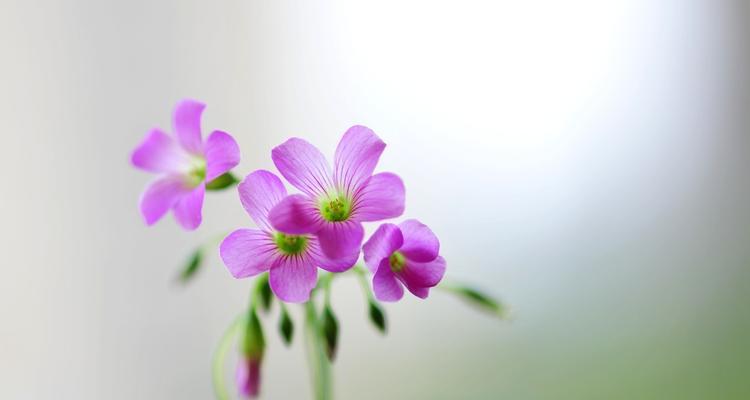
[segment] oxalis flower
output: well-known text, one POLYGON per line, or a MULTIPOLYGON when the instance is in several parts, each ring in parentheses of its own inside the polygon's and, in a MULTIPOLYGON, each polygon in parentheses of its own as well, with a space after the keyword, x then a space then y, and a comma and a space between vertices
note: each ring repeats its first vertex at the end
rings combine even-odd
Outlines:
POLYGON ((159 221, 171 208, 178 223, 186 230, 196 229, 202 221, 202 206, 205 193, 205 183, 209 182, 235 167, 240 162, 240 153, 237 143, 229 134, 221 131, 213 131, 206 141, 202 141, 201 128, 201 115, 205 107, 202 103, 192 100, 183 100, 174 108, 173 123, 176 140, 159 129, 152 129, 132 154, 131 161, 135 167, 161 175, 147 187, 140 200, 140 209, 147 225, 151 225, 159 221))
POLYGON ((377 299, 383 301, 399 301, 404 295, 403 285, 415 296, 425 299, 428 295, 430 288, 436 286, 440 281, 445 273, 446 263, 443 257, 439 256, 439 240, 427 226, 416 220, 412 219, 403 222, 397 226, 393 224, 382 224, 364 245, 363 250, 365 262, 373 274, 373 290, 377 299))
POLYGON ((290 139, 272 150, 272 160, 287 181, 304 193, 286 197, 270 211, 269 219, 273 227, 279 231, 294 235, 309 234, 317 238, 323 253, 330 259, 353 259, 347 269, 355 263, 365 233, 361 222, 382 220, 399 216, 403 213, 405 193, 403 182, 396 174, 385 172, 373 175, 373 171, 385 147, 384 143, 369 129, 363 126, 353 126, 344 134, 335 152, 333 171, 321 152, 308 142, 298 138, 290 139))
POLYGON ((282 300, 288 302, 303 302, 309 299, 310 292, 317 282, 317 266, 332 272, 340 272, 355 263, 358 257, 358 251, 343 258, 331 259, 323 255, 317 238, 309 234, 289 234, 275 230, 269 222, 268 213, 287 197, 287 191, 279 178, 269 171, 259 170, 248 175, 238 186, 239 195, 244 208, 260 229, 240 229, 233 232, 222 241, 219 254, 232 275, 236 278, 246 278, 269 270, 269 281, 271 289, 282 300))

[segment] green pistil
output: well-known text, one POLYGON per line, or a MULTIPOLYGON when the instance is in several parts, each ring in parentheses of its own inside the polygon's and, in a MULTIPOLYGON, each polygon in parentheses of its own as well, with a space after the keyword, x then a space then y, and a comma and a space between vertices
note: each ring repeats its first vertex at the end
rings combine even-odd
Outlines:
POLYGON ((320 204, 320 211, 323 218, 328 221, 333 222, 344 221, 349 218, 351 211, 351 203, 345 196, 336 196, 338 197, 323 199, 320 204))
POLYGON ((191 166, 188 172, 187 177, 187 182, 190 187, 194 187, 198 186, 202 182, 203 182, 206 176, 206 163, 204 159, 200 157, 196 157, 191 161, 191 166))
POLYGON ((405 257, 400 252, 396 251, 397 252, 392 253, 389 259, 390 267, 392 271, 397 273, 404 269, 405 263, 405 257))
POLYGON ((279 250, 285 255, 296 255, 302 253, 306 248, 307 243, 307 239, 305 236, 289 235, 277 232, 274 237, 275 242, 279 250))

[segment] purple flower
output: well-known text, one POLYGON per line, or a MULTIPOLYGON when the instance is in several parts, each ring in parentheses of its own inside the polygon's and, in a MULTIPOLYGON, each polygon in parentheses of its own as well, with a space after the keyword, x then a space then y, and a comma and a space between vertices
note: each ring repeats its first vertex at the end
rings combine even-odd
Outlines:
POLYGON ((365 263, 374 274, 373 279, 373 287, 376 298, 382 301, 398 301, 404 296, 403 284, 412 294, 423 299, 428 296, 430 288, 436 286, 443 277, 446 267, 446 261, 439 255, 439 241, 432 231, 425 225, 416 220, 412 219, 403 222, 397 226, 393 224, 382 224, 363 246, 365 263))
POLYGON ((256 357, 242 357, 239 362, 236 369, 236 373, 235 377, 236 383, 239 393, 242 397, 256 397, 259 395, 260 387, 260 368, 262 360, 256 357))
POLYGON ((152 129, 142 142, 132 153, 131 161, 134 166, 143 170, 161 175, 146 188, 140 199, 140 209, 147 225, 152 225, 160 219, 171 209, 180 225, 187 230, 194 230, 200 225, 202 217, 201 212, 205 191, 205 183, 211 181, 236 166, 240 160, 240 152, 235 140, 227 133, 220 131, 213 131, 206 141, 202 140, 200 123, 205 104, 192 100, 182 100, 174 109, 173 122, 176 140, 159 129, 152 129))
POLYGON ((260 229, 238 229, 225 238, 220 247, 220 255, 234 278, 245 278, 269 271, 269 281, 271 289, 281 300, 289 302, 303 302, 308 300, 310 292, 317 282, 317 266, 329 271, 340 271, 355 263, 359 252, 344 258, 331 260, 322 253, 317 238, 308 234, 289 234, 276 231, 271 225, 268 218, 269 211, 280 203, 287 195, 286 189, 280 179, 270 171, 258 170, 248 175, 238 187, 241 202, 247 212, 260 229))
POLYGON ((341 272, 351 267, 356 261, 364 235, 362 222, 382 220, 399 216, 403 213, 405 192, 402 180, 395 174, 386 172, 372 175, 385 144, 371 130, 363 126, 353 126, 343 136, 335 152, 333 173, 322 153, 310 143, 298 138, 292 138, 272 150, 272 158, 279 171, 292 185, 302 191, 305 195, 291 195, 285 198, 270 211, 269 218, 273 227, 288 234, 310 234, 317 238, 323 253, 330 259, 353 259, 352 263, 335 272, 341 272))

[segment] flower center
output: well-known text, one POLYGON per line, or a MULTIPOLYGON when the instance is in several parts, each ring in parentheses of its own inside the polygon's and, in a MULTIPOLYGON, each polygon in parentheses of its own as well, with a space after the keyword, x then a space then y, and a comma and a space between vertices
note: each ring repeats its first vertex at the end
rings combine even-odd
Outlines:
POLYGON ((405 258, 402 253, 397 251, 392 253, 389 259, 390 267, 393 272, 397 273, 401 271, 404 267, 406 262, 405 258))
POLYGON ((339 197, 325 199, 321 201, 320 208, 320 213, 325 220, 332 222, 344 221, 348 219, 351 213, 351 203, 343 196, 337 196, 339 197))
POLYGON ((276 244, 278 249, 285 255, 296 255, 302 253, 306 249, 307 245, 307 236, 288 235, 278 232, 274 235, 274 240, 276 244))
POLYGON ((190 187, 195 187, 199 185, 205 179, 206 175, 206 161, 201 157, 194 157, 191 161, 190 167, 187 174, 187 182, 190 187))

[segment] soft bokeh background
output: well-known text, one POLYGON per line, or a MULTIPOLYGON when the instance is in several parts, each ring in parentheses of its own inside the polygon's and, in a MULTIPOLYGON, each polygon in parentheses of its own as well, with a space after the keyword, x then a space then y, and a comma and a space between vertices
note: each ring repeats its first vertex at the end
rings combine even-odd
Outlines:
MULTIPOLYGON (((438 2, 82 1, 0 0, 0 124, 2 131, 0 229, 0 399, 211 399, 210 358, 224 328, 245 305, 250 281, 232 280, 214 253, 194 283, 184 288, 173 281, 180 265, 192 248, 227 230, 250 224, 233 192, 208 195, 201 229, 183 233, 170 218, 146 229, 137 211, 137 197, 150 177, 129 167, 128 154, 153 125, 169 129, 172 105, 185 96, 208 102, 203 127, 223 129, 235 135, 244 153, 239 172, 272 167, 270 149, 292 135, 304 137, 331 155, 340 135, 353 123, 369 125, 389 144, 378 169, 399 172, 408 186, 406 217, 419 217, 440 235, 451 279, 470 282, 501 296, 513 309, 513 320, 500 323, 437 291, 425 302, 410 298, 387 307, 391 330, 385 339, 370 329, 355 279, 343 278, 334 285, 334 302, 343 324, 339 359, 335 366, 338 399, 741 399, 750 397, 750 112, 749 3, 709 0, 438 2)), ((284 349, 270 326, 263 398, 304 399, 309 392, 301 341, 284 349)))

